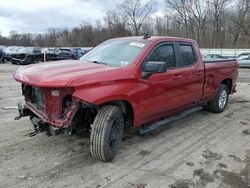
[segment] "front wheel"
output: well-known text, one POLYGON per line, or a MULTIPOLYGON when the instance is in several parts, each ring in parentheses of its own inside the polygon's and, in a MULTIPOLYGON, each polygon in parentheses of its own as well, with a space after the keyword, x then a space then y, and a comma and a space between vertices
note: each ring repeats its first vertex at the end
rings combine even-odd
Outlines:
POLYGON ((219 87, 218 91, 214 99, 208 103, 208 107, 210 111, 217 113, 220 113, 224 111, 227 105, 228 101, 229 92, 228 88, 225 84, 221 84, 219 87))
POLYGON ((102 161, 108 161, 112 160, 115 156, 118 150, 122 140, 124 123, 123 113, 119 107, 111 105, 105 105, 107 106, 103 106, 97 114, 93 123, 91 132, 90 141, 90 150, 91 154, 93 157, 102 161))

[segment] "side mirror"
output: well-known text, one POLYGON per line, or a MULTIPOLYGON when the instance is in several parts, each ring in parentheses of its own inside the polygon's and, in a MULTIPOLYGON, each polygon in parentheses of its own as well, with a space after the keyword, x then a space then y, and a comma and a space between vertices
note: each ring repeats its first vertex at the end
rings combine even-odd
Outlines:
POLYGON ((148 78, 151 74, 158 73, 162 73, 167 71, 167 67, 166 62, 154 62, 148 61, 150 62, 147 62, 143 71, 142 76, 144 78, 148 78))
POLYGON ((145 70, 144 70, 145 72, 156 73, 161 73, 166 72, 167 66, 166 67, 166 62, 153 62, 149 61, 151 62, 147 62, 145 66, 145 70))

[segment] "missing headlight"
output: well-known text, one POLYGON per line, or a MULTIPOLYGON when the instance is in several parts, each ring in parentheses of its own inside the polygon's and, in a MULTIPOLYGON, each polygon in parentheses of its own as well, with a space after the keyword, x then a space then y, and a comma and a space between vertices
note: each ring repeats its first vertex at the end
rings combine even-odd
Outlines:
POLYGON ((71 106, 72 102, 72 96, 68 95, 63 98, 62 107, 62 114, 66 111, 69 106, 71 106))

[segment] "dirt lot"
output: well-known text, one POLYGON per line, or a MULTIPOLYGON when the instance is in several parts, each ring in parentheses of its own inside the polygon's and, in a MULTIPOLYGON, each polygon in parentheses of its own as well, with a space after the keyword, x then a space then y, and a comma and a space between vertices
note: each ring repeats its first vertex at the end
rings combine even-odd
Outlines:
MULTIPOLYGON (((77 136, 62 135, 54 137, 48 137, 43 133, 31 138, 26 135, 32 131, 32 125, 27 117, 17 121, 12 120, 17 114, 15 110, 0 110, 0 187, 135 187, 139 188, 154 187, 186 188, 191 187, 234 187, 241 188, 250 187, 250 79, 247 78, 250 73, 250 69, 240 70, 240 77, 238 85, 238 92, 230 97, 230 102, 225 112, 221 114, 215 114, 204 111, 196 113, 167 127, 163 130, 144 137, 136 136, 125 139, 117 156, 112 162, 106 163, 92 159, 90 155, 88 138, 77 136)), ((18 67, 10 64, 0 64, 0 106, 15 106, 17 102, 22 100, 20 85, 13 80, 12 73, 18 67)))

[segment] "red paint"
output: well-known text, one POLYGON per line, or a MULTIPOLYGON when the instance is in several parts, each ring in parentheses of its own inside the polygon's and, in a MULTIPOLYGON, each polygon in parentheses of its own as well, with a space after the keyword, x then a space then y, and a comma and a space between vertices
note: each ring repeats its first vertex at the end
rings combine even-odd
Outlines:
MULTIPOLYGON (((17 81, 30 85, 40 87, 51 94, 51 88, 59 88, 61 94, 66 96, 67 92, 72 92, 74 101, 80 101, 98 105, 111 101, 118 100, 124 100, 130 103, 133 108, 134 116, 134 126, 135 128, 142 124, 159 118, 163 116, 167 116, 210 100, 215 96, 218 87, 221 82, 226 79, 232 80, 232 93, 236 91, 236 82, 238 71, 238 63, 234 61, 204 64, 198 47, 195 41, 188 39, 165 37, 152 37, 144 40, 149 40, 148 44, 141 54, 136 58, 134 62, 126 67, 111 67, 104 65, 71 60, 45 63, 30 65, 20 68, 15 72, 14 77, 17 81), (149 79, 141 79, 141 64, 144 59, 155 46, 161 42, 176 42, 174 41, 185 42, 190 42, 194 47, 197 58, 197 62, 192 66, 183 68, 173 68, 164 73, 155 74, 151 75, 149 79)), ((61 110, 61 97, 54 99, 48 93, 45 98, 46 108, 46 113, 41 113, 38 109, 28 106, 31 110, 44 120, 55 126, 62 127, 68 126, 77 108, 77 102, 74 107, 68 113, 66 119, 61 119, 58 112, 61 110)), ((127 40, 138 41, 142 40, 142 37, 131 37, 127 40)), ((112 39, 116 41, 121 39, 112 39)))

